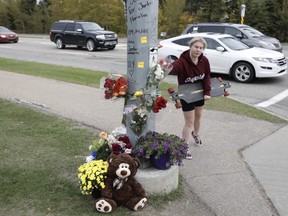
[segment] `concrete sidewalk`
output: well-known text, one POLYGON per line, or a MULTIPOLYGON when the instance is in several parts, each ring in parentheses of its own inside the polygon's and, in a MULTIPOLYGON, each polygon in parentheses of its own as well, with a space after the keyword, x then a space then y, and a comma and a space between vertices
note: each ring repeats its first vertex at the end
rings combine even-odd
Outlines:
MULTIPOLYGON (((185 165, 179 168, 185 187, 185 197, 169 203, 164 208, 155 209, 148 205, 142 211, 131 213, 135 215, 191 215, 204 216, 208 215, 235 216, 255 216, 288 215, 288 180, 288 149, 287 145, 288 139, 288 126, 280 125, 223 112, 204 110, 201 135, 205 145, 201 148, 192 147, 194 160, 185 160, 185 165)), ((123 99, 113 102, 104 99, 104 95, 102 90, 59 81, 7 72, 0 70, 0 98, 28 105, 45 112, 73 120, 96 129, 110 132, 121 123, 123 104, 123 99)), ((182 112, 175 109, 173 104, 169 103, 167 108, 157 114, 156 125, 157 131, 172 133, 180 136, 183 124, 182 112)))

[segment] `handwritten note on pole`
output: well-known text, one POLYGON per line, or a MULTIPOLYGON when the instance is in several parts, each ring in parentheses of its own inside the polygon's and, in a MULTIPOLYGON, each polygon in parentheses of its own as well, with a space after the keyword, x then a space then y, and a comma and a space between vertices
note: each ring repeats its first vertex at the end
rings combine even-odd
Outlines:
POLYGON ((128 93, 132 93, 140 89, 145 87, 148 73, 149 71, 150 47, 154 47, 158 45, 158 39, 157 35, 158 29, 158 0, 127 0, 127 21, 127 63, 127 74, 129 85, 128 93))

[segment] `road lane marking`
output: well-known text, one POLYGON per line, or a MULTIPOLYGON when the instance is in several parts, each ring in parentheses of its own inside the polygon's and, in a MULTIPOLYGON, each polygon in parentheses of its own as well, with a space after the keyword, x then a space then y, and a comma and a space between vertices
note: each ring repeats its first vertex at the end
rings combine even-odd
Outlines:
POLYGON ((266 101, 259 103, 254 106, 258 107, 267 107, 276 103, 277 103, 282 100, 288 96, 288 89, 286 89, 286 90, 278 94, 266 101))

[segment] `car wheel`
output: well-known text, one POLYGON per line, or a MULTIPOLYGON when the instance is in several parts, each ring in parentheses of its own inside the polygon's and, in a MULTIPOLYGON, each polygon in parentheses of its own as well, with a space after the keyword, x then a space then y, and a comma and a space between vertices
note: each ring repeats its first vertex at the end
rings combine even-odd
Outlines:
POLYGON ((65 47, 63 44, 63 42, 61 38, 57 38, 56 41, 56 47, 59 49, 64 49, 65 47))
POLYGON ((95 49, 95 42, 91 39, 89 39, 86 44, 87 50, 90 51, 94 51, 95 49))
POLYGON ((253 80, 255 76, 255 72, 253 67, 248 63, 244 62, 240 62, 235 65, 234 66, 231 74, 234 80, 238 82, 244 83, 248 83, 252 81, 253 80))
POLYGON ((114 45, 115 46, 110 46, 109 45, 108 50, 114 50, 116 46, 114 45))

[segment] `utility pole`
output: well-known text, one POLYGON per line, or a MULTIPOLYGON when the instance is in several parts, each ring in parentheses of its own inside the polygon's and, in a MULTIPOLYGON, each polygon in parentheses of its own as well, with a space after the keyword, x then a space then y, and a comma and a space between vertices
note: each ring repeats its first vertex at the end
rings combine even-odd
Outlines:
MULTIPOLYGON (((157 64, 158 44, 158 10, 159 0, 122 0, 125 6, 127 29, 127 68, 128 90, 128 95, 130 95, 125 104, 125 108, 130 106, 136 103, 135 98, 131 97, 137 90, 146 90, 147 78, 152 66, 157 64)), ((143 128, 141 134, 135 134, 131 129, 130 125, 131 119, 126 118, 126 122, 127 134, 133 146, 134 146, 139 136, 145 134, 150 130, 155 131, 155 113, 149 112, 147 115, 147 120, 146 124, 143 128)))

